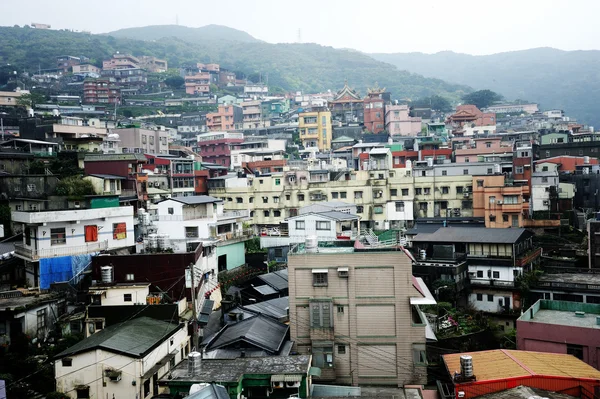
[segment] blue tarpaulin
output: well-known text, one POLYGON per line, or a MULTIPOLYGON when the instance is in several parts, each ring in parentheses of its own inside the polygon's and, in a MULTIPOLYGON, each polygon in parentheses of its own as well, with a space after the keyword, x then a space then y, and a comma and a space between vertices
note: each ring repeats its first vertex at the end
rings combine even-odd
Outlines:
POLYGON ((60 257, 40 259, 40 289, 49 289, 52 283, 70 281, 75 277, 79 278, 80 273, 91 263, 91 254, 60 257))

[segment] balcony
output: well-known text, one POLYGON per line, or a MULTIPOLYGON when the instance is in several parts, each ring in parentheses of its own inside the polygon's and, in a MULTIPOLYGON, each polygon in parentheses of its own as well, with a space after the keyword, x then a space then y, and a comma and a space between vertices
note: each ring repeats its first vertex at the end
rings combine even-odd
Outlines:
POLYGON ((227 245, 243 241, 246 241, 250 239, 254 236, 254 231, 249 229, 245 230, 216 234, 215 239, 221 240, 215 245, 220 246, 227 245))
POLYGON ((538 249, 533 249, 522 255, 518 256, 516 260, 515 261, 515 266, 522 267, 535 260, 540 257, 542 252, 542 248, 536 248, 538 249))
POLYGON ((544 220, 524 219, 523 220, 523 227, 526 228, 536 228, 555 227, 559 227, 562 221, 558 220, 554 220, 548 219, 544 220))
POLYGON ((313 341, 334 341, 334 328, 320 327, 311 327, 310 330, 310 339, 313 341))
POLYGON ((120 197, 137 197, 137 193, 135 189, 124 189, 120 190, 120 197))
POLYGON ((79 246, 58 246, 55 248, 49 248, 37 250, 22 244, 15 244, 15 254, 20 258, 31 261, 38 261, 39 259, 57 257, 87 254, 102 251, 108 249, 108 241, 102 241, 79 246))
POLYGON ((222 214, 217 214, 217 221, 218 223, 223 222, 230 221, 233 219, 249 219, 249 210, 240 210, 238 211, 223 212, 222 214))
POLYGON ((510 288, 514 287, 514 281, 508 281, 495 279, 489 278, 491 279, 472 279, 470 280, 470 284, 474 286, 479 286, 500 287, 505 287, 510 288))

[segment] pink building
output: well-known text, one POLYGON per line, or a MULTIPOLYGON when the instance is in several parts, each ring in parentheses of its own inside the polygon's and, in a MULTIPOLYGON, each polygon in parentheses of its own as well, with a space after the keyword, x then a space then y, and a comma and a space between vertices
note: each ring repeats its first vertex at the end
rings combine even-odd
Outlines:
POLYGON ((459 163, 470 162, 478 162, 480 155, 483 161, 483 155, 513 153, 513 149, 512 146, 503 146, 500 137, 492 137, 488 138, 481 138, 466 140, 455 149, 455 162, 459 163))
POLYGON ((409 114, 409 109, 408 105, 385 105, 385 129, 390 135, 409 136, 415 136, 421 132, 421 123, 422 121, 420 117, 411 117, 409 114))
POLYGON ((596 369, 600 368, 600 304, 563 301, 537 300, 517 321, 517 348, 520 350, 567 354, 573 355, 596 369))
POLYGON ((140 68, 140 61, 138 58, 128 54, 115 54, 111 59, 103 61, 103 69, 107 70, 110 69, 137 68, 140 68))
POLYGON ((197 68, 201 71, 216 72, 216 73, 220 72, 220 65, 218 64, 211 64, 197 63, 197 68))
POLYGON ((229 104, 231 105, 220 105, 217 112, 209 113, 206 114, 206 126, 211 131, 224 131, 241 129, 243 124, 243 112, 241 106, 229 104))
POLYGON ((203 72, 192 75, 186 76, 184 77, 185 82, 186 94, 193 95, 199 95, 206 94, 210 93, 210 88, 211 78, 210 73, 203 72))

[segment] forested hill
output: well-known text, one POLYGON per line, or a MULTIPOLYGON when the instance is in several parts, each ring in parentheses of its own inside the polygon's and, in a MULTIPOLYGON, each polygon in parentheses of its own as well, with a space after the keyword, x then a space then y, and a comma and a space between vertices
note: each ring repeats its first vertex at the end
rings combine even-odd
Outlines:
POLYGON ((549 48, 538 48, 528 50, 509 52, 483 56, 475 56, 450 52, 442 52, 434 54, 413 53, 371 54, 375 59, 396 65, 400 69, 447 81, 479 88, 487 88, 502 94, 509 100, 522 99, 541 103, 542 108, 547 109, 552 108, 563 109, 567 114, 576 118, 580 121, 600 128, 600 51, 565 51, 549 48))
MULTIPOLYGON (((61 55, 88 56, 96 66, 117 51, 137 55, 151 55, 169 60, 169 68, 199 62, 215 62, 230 70, 251 74, 259 72, 268 82, 270 86, 288 90, 300 90, 314 92, 340 89, 346 80, 364 95, 368 87, 374 86, 376 82, 392 92, 394 99, 411 99, 437 94, 456 100, 465 92, 471 91, 470 87, 447 83, 441 80, 428 78, 402 71, 389 64, 377 61, 365 54, 312 44, 272 44, 261 42, 219 41, 210 33, 205 41, 199 37, 189 41, 171 36, 153 40, 136 40, 108 35, 93 35, 75 32, 13 27, 0 27, 0 65, 11 64, 22 70, 35 70, 55 67, 55 58, 61 55)), ((154 27, 121 30, 119 34, 137 36, 136 29, 142 29, 147 36, 154 27)), ((226 27, 218 27, 222 34, 226 27)))
POLYGON ((107 33, 108 35, 119 38, 125 38, 141 40, 156 40, 170 37, 174 37, 188 41, 232 41, 246 43, 256 43, 261 41, 255 38, 246 32, 219 25, 209 25, 197 28, 193 28, 179 25, 156 25, 134 28, 127 28, 107 33))

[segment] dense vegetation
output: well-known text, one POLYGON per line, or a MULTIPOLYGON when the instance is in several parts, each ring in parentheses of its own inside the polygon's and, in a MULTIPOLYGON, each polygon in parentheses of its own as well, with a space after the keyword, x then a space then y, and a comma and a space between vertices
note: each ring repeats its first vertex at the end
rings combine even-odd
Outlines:
POLYGON ((543 109, 563 109, 566 113, 582 122, 600 127, 600 114, 597 109, 600 98, 600 51, 564 51, 548 48, 533 49, 482 56, 474 56, 449 52, 442 52, 434 54, 410 53, 382 54, 370 54, 376 59, 393 64, 401 69, 431 77, 479 88, 488 88, 505 96, 508 100, 527 99, 540 103, 543 109))
MULTIPOLYGON (((178 31, 189 29, 194 32, 193 40, 180 32, 177 37, 158 38, 162 33, 151 35, 151 31, 165 31, 160 27, 151 27, 122 30, 109 35, 94 35, 64 31, 46 30, 37 30, 29 28, 0 27, 0 65, 11 64, 19 71, 32 71, 55 67, 55 57, 61 55, 88 56, 95 65, 101 65, 101 61, 117 51, 137 55, 152 55, 169 60, 169 68, 199 62, 216 62, 228 69, 245 74, 250 78, 260 76, 272 87, 287 90, 319 91, 340 89, 346 80, 364 95, 368 87, 374 86, 376 82, 391 91, 395 99, 412 99, 435 95, 440 95, 455 101, 471 90, 465 86, 450 84, 438 79, 431 79, 399 70, 391 65, 377 61, 366 55, 355 51, 341 50, 314 44, 272 44, 261 42, 215 40, 214 34, 209 35, 205 41, 201 39, 203 31, 177 26, 178 31), (151 42, 120 37, 124 35, 137 37, 154 38, 151 42)), ((224 35, 228 28, 219 27, 220 35, 224 35)))

